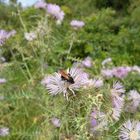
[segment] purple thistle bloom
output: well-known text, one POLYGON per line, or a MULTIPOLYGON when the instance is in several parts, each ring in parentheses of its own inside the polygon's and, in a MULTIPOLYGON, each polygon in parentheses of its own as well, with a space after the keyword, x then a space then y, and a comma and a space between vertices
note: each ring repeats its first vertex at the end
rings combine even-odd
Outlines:
POLYGON ((108 125, 106 115, 102 112, 101 112, 96 109, 93 109, 95 110, 91 113, 90 118, 90 122, 91 132, 95 133, 93 132, 100 132, 98 131, 102 132, 100 131, 107 129, 107 123, 108 125))
POLYGON ((2 46, 5 42, 7 38, 8 33, 4 30, 0 30, 0 46, 2 46))
POLYGON ((82 63, 85 67, 90 68, 92 65, 92 61, 91 57, 86 57, 82 62, 82 63))
POLYGON ((118 78, 122 79, 126 77, 127 76, 129 71, 128 71, 127 67, 117 67, 113 69, 113 75, 118 78))
POLYGON ((61 122, 60 119, 56 118, 52 118, 51 120, 52 124, 56 127, 60 127, 61 126, 61 122))
POLYGON ((103 76, 103 77, 108 78, 112 78, 113 76, 113 71, 110 69, 103 69, 102 68, 101 73, 103 76))
POLYGON ((122 111, 124 104, 124 96, 122 95, 125 91, 124 87, 123 86, 120 82, 115 82, 113 85, 113 89, 112 87, 111 92, 112 106, 112 116, 115 120, 119 120, 120 115, 122 111))
POLYGON ((74 29, 78 29, 83 27, 85 24, 83 21, 76 20, 72 20, 70 23, 70 24, 74 29))
POLYGON ((0 129, 0 136, 4 137, 8 135, 9 133, 9 128, 5 127, 1 128, 0 129))
POLYGON ((9 37, 10 39, 10 37, 15 35, 17 33, 15 32, 17 31, 13 30, 9 32, 8 32, 4 30, 0 30, 0 46, 2 46, 9 37))
POLYGON ((74 81, 74 83, 71 83, 67 81, 62 79, 60 73, 55 73, 52 75, 48 76, 43 79, 41 83, 46 87, 51 95, 56 95, 62 93, 63 93, 66 98, 68 99, 68 95, 67 97, 68 91, 71 91, 75 96, 75 94, 74 90, 78 90, 79 88, 83 87, 86 82, 87 82, 85 78, 85 73, 80 69, 76 67, 73 67, 69 70, 68 68, 67 73, 69 73, 70 74, 74 81))
POLYGON ((0 78, 0 84, 2 84, 7 82, 6 79, 2 78, 0 78))
POLYGON ((128 94, 128 103, 126 105, 125 109, 127 112, 134 113, 136 112, 138 107, 139 107, 140 103, 140 94, 135 90, 131 90, 128 94))
POLYGON ((64 15, 64 13, 58 5, 54 4, 47 4, 47 13, 48 13, 57 19, 57 22, 58 24, 62 22, 64 18, 65 13, 64 15))
POLYGON ((37 1, 34 6, 36 8, 40 8, 45 9, 47 7, 47 3, 42 0, 41 1, 37 1))
POLYGON ((122 126, 120 130, 119 136, 119 140, 139 140, 140 138, 140 122, 138 121, 131 121, 129 120, 125 122, 122 126))

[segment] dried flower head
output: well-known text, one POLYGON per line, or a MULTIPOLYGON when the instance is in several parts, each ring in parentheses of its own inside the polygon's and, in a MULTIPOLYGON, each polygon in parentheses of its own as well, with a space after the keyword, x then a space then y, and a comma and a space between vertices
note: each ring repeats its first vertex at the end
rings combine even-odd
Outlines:
POLYGON ((24 35, 26 40, 31 41, 32 41, 37 38, 37 35, 33 32, 27 33, 27 31, 24 35))
POLYGON ((131 121, 129 120, 125 122, 122 126, 120 130, 119 137, 120 140, 139 140, 140 138, 140 122, 138 121, 131 121))
POLYGON ((112 60, 111 58, 106 58, 106 59, 101 62, 103 63, 101 63, 103 67, 108 63, 113 61, 112 60))

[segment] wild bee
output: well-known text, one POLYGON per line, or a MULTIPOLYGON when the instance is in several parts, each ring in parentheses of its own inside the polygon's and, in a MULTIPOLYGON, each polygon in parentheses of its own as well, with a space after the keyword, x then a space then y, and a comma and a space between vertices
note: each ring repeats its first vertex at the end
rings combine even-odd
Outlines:
POLYGON ((61 75, 62 80, 64 80, 72 84, 76 83, 74 81, 74 80, 70 74, 65 72, 64 70, 59 70, 59 72, 61 75))

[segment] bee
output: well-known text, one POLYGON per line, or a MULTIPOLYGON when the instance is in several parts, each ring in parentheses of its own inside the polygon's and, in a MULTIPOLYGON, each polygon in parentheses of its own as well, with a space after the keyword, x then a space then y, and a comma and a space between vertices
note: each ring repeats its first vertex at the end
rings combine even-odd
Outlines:
POLYGON ((66 81, 72 84, 74 84, 75 83, 73 78, 71 77, 70 73, 67 73, 63 70, 59 70, 59 72, 61 75, 61 79, 66 81))

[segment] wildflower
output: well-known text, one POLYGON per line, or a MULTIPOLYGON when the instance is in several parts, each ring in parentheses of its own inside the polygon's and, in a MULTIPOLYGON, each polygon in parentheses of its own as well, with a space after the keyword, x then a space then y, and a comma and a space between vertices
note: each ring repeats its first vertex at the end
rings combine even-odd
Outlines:
POLYGON ((54 118, 51 119, 52 124, 56 127, 60 127, 61 126, 61 122, 60 119, 54 117, 54 118))
POLYGON ((40 8, 45 9, 47 7, 47 3, 42 0, 41 1, 37 1, 34 6, 36 8, 40 8))
POLYGON ((7 38, 14 36, 16 33, 16 32, 17 31, 13 30, 11 31, 7 34, 7 38))
POLYGON ((0 84, 6 83, 6 79, 4 78, 0 78, 0 84))
POLYGON ((102 68, 101 73, 103 76, 103 77, 108 78, 112 78, 113 76, 113 71, 110 69, 103 69, 102 68))
POLYGON ((47 12, 51 15, 57 19, 57 23, 59 24, 63 21, 65 13, 64 15, 64 13, 58 5, 54 4, 47 4, 47 12))
POLYGON ((4 30, 0 30, 0 46, 2 46, 9 37, 10 39, 10 37, 15 35, 16 31, 14 30, 13 30, 9 32, 8 32, 4 30))
POLYGON ((104 65, 110 62, 112 62, 112 59, 110 58, 108 58, 102 61, 102 66, 106 66, 104 65))
POLYGON ((85 67, 90 68, 92 66, 92 62, 91 57, 86 57, 82 62, 82 63, 85 67))
POLYGON ((95 110, 91 113, 90 118, 90 124, 91 130, 90 128, 91 132, 95 133, 93 132, 96 132, 101 131, 107 129, 107 123, 108 125, 106 115, 102 112, 98 111, 100 110, 94 109, 95 110))
POLYGON ((73 20, 70 22, 70 25, 75 29, 82 28, 85 24, 83 21, 73 20))
POLYGON ((128 103, 126 105, 125 110, 128 112, 135 113, 136 112, 138 107, 139 107, 140 103, 140 94, 135 90, 131 90, 128 95, 128 103))
POLYGON ((9 133, 9 128, 5 127, 1 128, 0 129, 0 136, 2 136, 3 137, 8 135, 9 133))
POLYGON ((2 46, 5 42, 7 38, 8 33, 4 30, 0 30, 0 46, 2 46))
POLYGON ((119 81, 115 82, 113 85, 113 89, 112 87, 111 92, 112 94, 116 94, 121 95, 123 93, 125 93, 125 91, 124 87, 121 82, 117 82, 119 81))
POLYGON ((27 33, 27 31, 24 35, 26 40, 31 41, 32 41, 37 38, 36 34, 33 32, 27 33))
POLYGON ((112 106, 112 116, 115 120, 119 120, 120 115, 122 111, 124 104, 124 98, 123 94, 125 91, 124 87, 123 86, 120 82, 117 82, 113 84, 113 89, 112 87, 111 92, 112 106))
POLYGON ((54 75, 51 75, 46 77, 42 80, 42 84, 46 87, 51 95, 56 95, 62 93, 63 93, 66 98, 68 99, 68 95, 67 97, 68 91, 70 91, 75 95, 74 89, 75 90, 77 90, 83 86, 86 82, 85 78, 84 80, 85 76, 85 73, 80 69, 76 67, 73 67, 69 70, 68 68, 67 73, 69 73, 70 74, 74 81, 74 83, 71 83, 65 80, 63 80, 60 73, 54 73, 54 75))
POLYGON ((138 121, 131 121, 129 120, 125 122, 122 126, 120 130, 119 137, 120 140, 139 140, 140 138, 140 122, 138 121))
POLYGON ((95 79, 89 79, 85 80, 87 81, 85 86, 84 87, 84 88, 91 87, 99 88, 99 87, 103 86, 103 80, 100 78, 96 79, 98 78, 93 78, 95 79))
POLYGON ((112 118, 117 121, 119 120, 122 110, 122 108, 114 108, 116 107, 112 108, 112 118))
POLYGON ((118 68, 114 68, 113 71, 113 75, 118 78, 122 79, 126 77, 127 76, 129 71, 128 70, 126 67, 116 67, 118 68))

